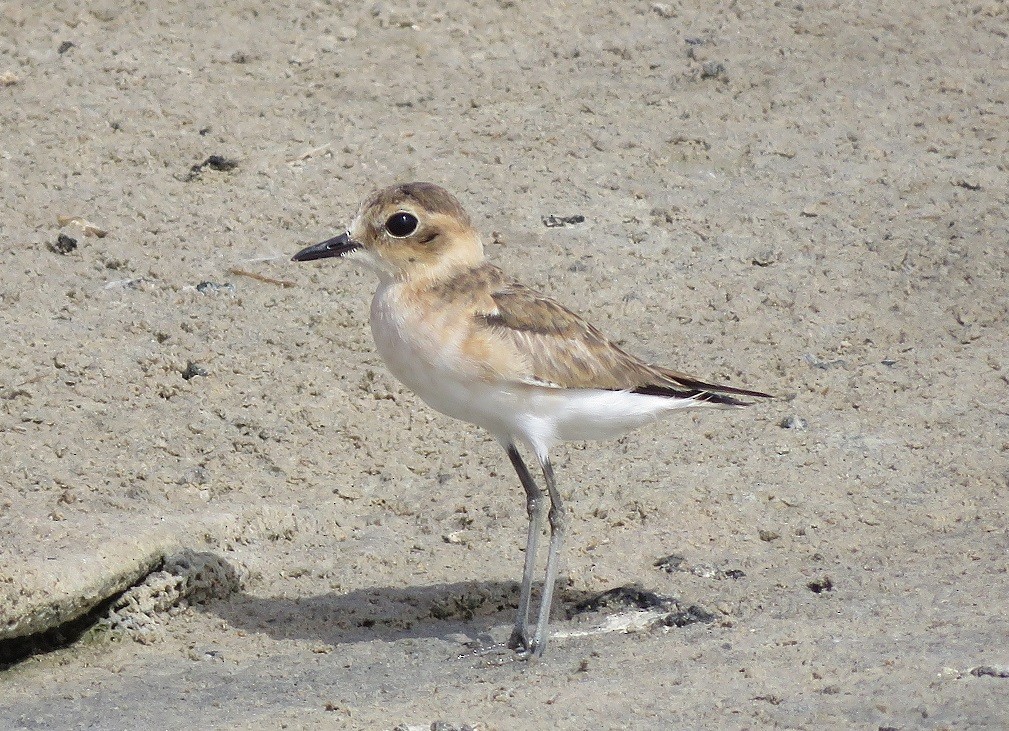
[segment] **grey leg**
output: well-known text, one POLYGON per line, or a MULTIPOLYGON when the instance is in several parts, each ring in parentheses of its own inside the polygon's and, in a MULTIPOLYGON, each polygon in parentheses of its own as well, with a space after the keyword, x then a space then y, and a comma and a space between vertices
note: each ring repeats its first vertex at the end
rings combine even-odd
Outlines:
MULTIPOLYGON (((533 578, 539 538, 542 531, 543 505, 543 494, 541 489, 537 486, 514 444, 509 444, 506 448, 507 453, 526 493, 527 499, 528 531, 524 565, 517 618, 508 643, 509 648, 517 650, 531 650, 535 640, 532 644, 528 635, 528 626, 533 578)), ((553 547, 551 540, 551 552, 553 547)))
POLYGON ((538 656, 542 655, 547 643, 549 618, 557 575, 559 556, 564 537, 566 516, 563 504, 555 485, 553 470, 548 458, 541 455, 540 460, 551 504, 548 516, 550 528, 550 537, 546 573, 540 607, 538 620, 530 649, 533 655, 538 656))

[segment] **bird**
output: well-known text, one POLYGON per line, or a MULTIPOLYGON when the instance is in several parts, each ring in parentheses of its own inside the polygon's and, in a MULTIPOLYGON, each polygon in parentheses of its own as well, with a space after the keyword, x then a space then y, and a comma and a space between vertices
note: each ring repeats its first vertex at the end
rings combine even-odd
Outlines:
POLYGON ((681 409, 704 406, 739 408, 771 395, 762 392, 713 383, 639 359, 612 342, 600 330, 556 300, 522 284, 486 260, 481 237, 457 197, 434 183, 410 182, 375 190, 363 200, 345 232, 299 251, 292 257, 297 263, 329 258, 354 260, 378 275, 378 284, 370 306, 370 324, 377 350, 392 374, 434 410, 485 429, 501 444, 525 492, 528 529, 517 616, 506 647, 522 658, 541 657, 547 645, 551 608, 568 516, 550 462, 550 449, 563 442, 614 438, 681 409), (532 590, 545 511, 549 530, 546 566, 535 625, 531 626, 532 590), (543 477, 544 493, 522 457, 520 448, 534 454, 543 477))

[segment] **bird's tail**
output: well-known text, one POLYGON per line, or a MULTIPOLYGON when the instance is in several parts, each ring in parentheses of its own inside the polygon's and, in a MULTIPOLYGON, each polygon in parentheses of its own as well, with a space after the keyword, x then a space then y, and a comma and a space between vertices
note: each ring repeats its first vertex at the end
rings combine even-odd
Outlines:
POLYGON ((740 396, 758 398, 774 398, 769 394, 759 391, 708 383, 680 373, 664 369, 660 371, 665 378, 663 382, 643 385, 633 389, 634 393, 680 399, 688 399, 709 404, 734 407, 741 407, 750 405, 754 402, 736 398, 740 396))

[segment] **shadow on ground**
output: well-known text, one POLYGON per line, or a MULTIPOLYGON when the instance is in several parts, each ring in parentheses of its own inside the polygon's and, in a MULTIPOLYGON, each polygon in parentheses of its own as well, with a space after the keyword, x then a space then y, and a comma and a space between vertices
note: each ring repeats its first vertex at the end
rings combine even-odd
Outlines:
POLYGON ((316 641, 334 645, 381 640, 390 642, 408 638, 431 638, 462 631, 481 632, 494 625, 512 622, 518 599, 518 584, 514 582, 462 582, 460 583, 405 587, 376 587, 343 593, 331 593, 307 597, 259 597, 245 593, 234 594, 227 602, 214 602, 205 608, 233 626, 251 632, 264 632, 275 639, 316 641))
MULTIPOLYGON (((304 597, 259 597, 241 590, 241 570, 219 555, 185 549, 164 559, 159 566, 136 585, 108 599, 77 619, 41 634, 0 643, 0 668, 10 666, 29 657, 72 644, 95 626, 126 631, 142 642, 175 608, 188 606, 220 617, 234 627, 249 632, 264 633, 277 640, 301 640, 336 645, 376 641, 393 642, 406 639, 441 638, 459 634, 480 645, 490 642, 490 629, 511 627, 518 602, 519 586, 516 582, 467 582, 401 587, 379 587, 304 597)), ((563 578, 552 612, 554 626, 564 619, 592 620, 628 611, 657 611, 657 622, 671 626, 711 621, 714 617, 698 606, 682 607, 675 599, 627 585, 596 594, 563 587, 563 578)), ((534 587, 534 614, 541 587, 534 587)))
MULTIPOLYGON (((461 582, 409 587, 377 587, 353 591, 344 594, 332 593, 309 597, 259 597, 244 593, 233 595, 228 602, 215 602, 205 608, 235 627, 252 632, 263 632, 278 640, 307 640, 335 645, 380 640, 390 642, 405 639, 440 638, 457 632, 474 637, 486 634, 492 626, 511 626, 518 603, 519 585, 515 582, 461 582)), ((710 615, 697 607, 681 607, 675 600, 634 587, 617 587, 601 594, 574 590, 559 591, 552 613, 554 623, 580 615, 611 614, 628 610, 661 610, 668 613, 668 624, 680 626, 698 621, 710 621, 710 615)))

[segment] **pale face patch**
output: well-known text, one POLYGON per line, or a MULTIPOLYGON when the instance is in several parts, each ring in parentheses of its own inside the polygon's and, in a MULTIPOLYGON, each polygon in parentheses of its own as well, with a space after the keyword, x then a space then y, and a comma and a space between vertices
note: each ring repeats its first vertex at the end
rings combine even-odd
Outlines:
POLYGON ((482 244, 460 204, 450 194, 430 184, 414 183, 384 189, 370 196, 362 205, 351 225, 351 236, 380 262, 379 273, 405 280, 413 277, 434 278, 452 269, 478 265, 483 259, 482 244))

